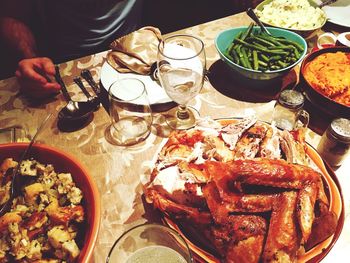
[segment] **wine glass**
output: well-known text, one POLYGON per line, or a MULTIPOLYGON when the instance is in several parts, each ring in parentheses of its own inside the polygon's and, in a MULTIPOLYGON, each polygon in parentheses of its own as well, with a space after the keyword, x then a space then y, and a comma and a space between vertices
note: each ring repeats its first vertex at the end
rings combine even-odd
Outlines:
POLYGON ((187 129, 194 126, 199 115, 199 113, 196 109, 187 106, 188 102, 196 96, 200 91, 203 85, 204 77, 206 66, 206 60, 204 47, 204 43, 197 37, 189 35, 173 35, 162 40, 158 46, 157 63, 157 76, 162 86, 165 90, 167 94, 172 100, 178 104, 178 107, 168 112, 166 116, 166 121, 169 126, 174 129, 187 129))

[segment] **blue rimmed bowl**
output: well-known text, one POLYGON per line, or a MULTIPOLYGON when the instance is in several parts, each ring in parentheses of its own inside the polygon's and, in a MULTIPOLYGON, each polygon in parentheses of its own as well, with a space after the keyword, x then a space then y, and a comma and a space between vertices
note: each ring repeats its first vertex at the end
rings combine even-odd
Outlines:
MULTIPOLYGON (((307 52, 307 44, 304 38, 297 34, 291 31, 283 29, 278 28, 268 27, 267 28, 272 35, 278 37, 283 37, 288 40, 292 41, 302 46, 304 50, 300 56, 300 58, 292 64, 284 68, 276 70, 267 71, 255 70, 246 68, 234 62, 229 58, 225 54, 226 49, 229 47, 235 37, 242 31, 246 31, 248 27, 240 27, 228 29, 219 33, 215 40, 215 46, 219 54, 221 59, 234 71, 247 78, 257 80, 270 80, 275 78, 280 77, 286 74, 298 64, 302 61, 305 56, 307 52)), ((261 30, 257 28, 259 27, 254 27, 254 30, 261 30)))

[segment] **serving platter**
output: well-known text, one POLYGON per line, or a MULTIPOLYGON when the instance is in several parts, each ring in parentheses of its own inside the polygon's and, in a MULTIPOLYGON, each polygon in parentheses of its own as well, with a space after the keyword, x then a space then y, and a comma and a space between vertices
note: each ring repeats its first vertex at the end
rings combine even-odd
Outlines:
MULTIPOLYGON (((329 165, 325 163, 315 149, 308 145, 307 152, 309 156, 317 165, 322 170, 323 178, 326 183, 325 187, 329 189, 330 209, 338 215, 338 223, 336 231, 334 234, 310 250, 304 255, 298 259, 298 262, 310 262, 308 263, 318 262, 326 256, 335 244, 341 233, 344 222, 344 218, 343 199, 340 185, 333 170, 331 169, 329 165)), ((210 248, 205 248, 194 241, 192 236, 193 232, 180 223, 164 215, 162 219, 169 226, 180 233, 185 239, 198 262, 219 263, 221 262, 216 256, 209 252, 210 248)))
POLYGON ((326 14, 327 16, 328 21, 334 24, 346 27, 350 27, 350 0, 339 0, 335 2, 322 8, 326 14))
MULTIPOLYGON (((306 153, 319 170, 321 172, 325 190, 325 192, 329 200, 329 211, 332 211, 336 215, 338 219, 335 233, 308 251, 302 256, 298 258, 298 262, 318 262, 328 254, 337 240, 342 230, 344 219, 343 199, 339 183, 333 171, 322 159, 315 149, 311 146, 307 144, 306 153)), ((169 217, 163 212, 163 221, 172 228, 179 232, 184 237, 192 251, 195 258, 199 262, 219 263, 220 259, 215 254, 216 250, 202 239, 196 232, 195 228, 169 217)), ((218 121, 223 125, 224 125, 236 122, 238 119, 222 119, 218 121)))

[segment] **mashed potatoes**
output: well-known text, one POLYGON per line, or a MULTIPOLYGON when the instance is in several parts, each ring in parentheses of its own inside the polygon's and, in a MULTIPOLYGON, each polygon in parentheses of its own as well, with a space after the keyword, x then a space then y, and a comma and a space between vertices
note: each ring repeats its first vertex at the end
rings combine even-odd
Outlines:
POLYGON ((311 6, 308 0, 274 0, 263 7, 262 11, 256 10, 257 15, 262 21, 271 25, 280 27, 285 28, 299 30, 310 30, 321 27, 326 19, 324 12, 320 8, 316 8, 311 6))

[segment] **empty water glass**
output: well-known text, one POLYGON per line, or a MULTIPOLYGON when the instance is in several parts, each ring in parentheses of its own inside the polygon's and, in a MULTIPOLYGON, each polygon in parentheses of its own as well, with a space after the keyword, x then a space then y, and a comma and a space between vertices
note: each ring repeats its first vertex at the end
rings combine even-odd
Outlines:
POLYGON ((111 124, 108 130, 109 134, 108 134, 113 143, 118 145, 125 146, 133 145, 142 141, 147 138, 151 131, 152 119, 152 112, 144 83, 138 79, 132 78, 126 78, 124 79, 120 79, 114 82, 110 87, 108 92, 109 94, 109 101, 110 103, 109 108, 111 120, 111 124))
POLYGON ((309 113, 302 109, 305 101, 303 94, 297 91, 293 90, 285 90, 280 93, 275 106, 272 117, 272 123, 277 127, 282 129, 291 130, 298 128, 307 128, 309 121, 309 113))

